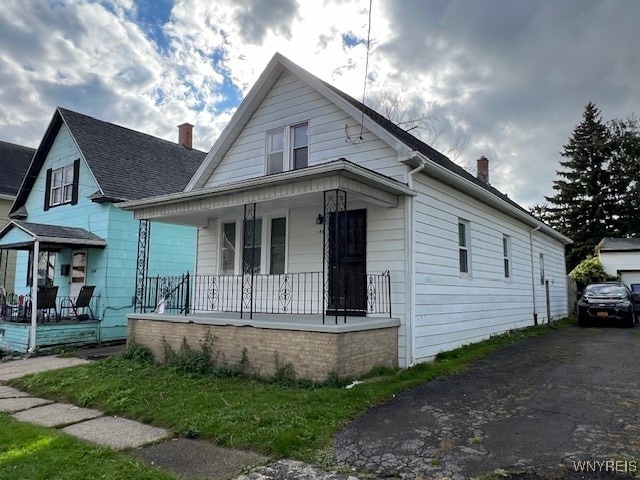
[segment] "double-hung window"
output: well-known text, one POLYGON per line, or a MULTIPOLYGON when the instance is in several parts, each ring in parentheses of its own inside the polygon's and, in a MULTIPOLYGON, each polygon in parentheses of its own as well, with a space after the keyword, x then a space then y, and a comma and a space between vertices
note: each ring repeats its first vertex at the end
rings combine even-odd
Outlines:
POLYGON ((304 168, 308 166, 308 154, 309 146, 308 123, 301 123, 292 126, 282 127, 268 132, 266 142, 266 173, 271 174, 280 173, 284 171, 304 168))
POLYGON ((505 279, 511 279, 511 238, 507 235, 503 235, 502 241, 503 249, 503 255, 504 275, 505 279))
POLYGON ((286 244, 286 217, 274 217, 264 221, 261 217, 254 220, 223 222, 219 225, 221 230, 220 247, 220 257, 219 274, 224 275, 235 275, 252 273, 257 275, 262 273, 273 274, 285 274, 286 244), (242 230, 237 233, 237 224, 242 230))
POLYGON ((459 254, 459 270, 461 274, 470 275, 471 271, 470 266, 470 225, 468 221, 463 220, 459 220, 458 225, 459 254))
POLYGON ((79 167, 80 161, 76 160, 74 163, 55 169, 47 169, 46 174, 45 201, 44 209, 47 210, 52 207, 68 204, 76 204, 78 196, 79 167))

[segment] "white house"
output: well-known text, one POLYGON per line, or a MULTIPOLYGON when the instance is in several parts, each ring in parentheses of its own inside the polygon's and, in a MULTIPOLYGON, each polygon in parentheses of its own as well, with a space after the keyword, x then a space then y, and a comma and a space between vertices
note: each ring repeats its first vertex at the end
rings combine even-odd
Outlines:
POLYGON ((634 284, 640 284, 640 238, 605 238, 596 246, 595 250, 606 272, 611 275, 619 276, 622 281, 629 285, 634 284))
POLYGON ((343 376, 359 375, 377 364, 407 366, 431 358, 437 353, 499 333, 567 315, 564 248, 571 240, 547 226, 489 184, 487 159, 478 160, 481 180, 369 108, 276 53, 183 192, 120 204, 138 219, 199 226, 196 273, 179 285, 166 279, 158 290, 168 306, 164 314, 144 313, 129 316, 130 337, 151 347, 160 355, 162 339, 177 346, 183 338, 194 345, 208 333, 228 361, 238 360, 243 349, 248 362, 263 374, 273 371, 274 358, 292 364, 301 377, 322 378, 333 372, 343 376))

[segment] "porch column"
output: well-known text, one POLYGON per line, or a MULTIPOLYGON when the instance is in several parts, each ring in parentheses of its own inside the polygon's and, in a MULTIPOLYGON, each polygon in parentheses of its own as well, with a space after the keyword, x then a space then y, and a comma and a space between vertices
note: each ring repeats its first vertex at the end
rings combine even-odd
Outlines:
POLYGON ((323 253, 323 282, 324 290, 323 325, 325 321, 326 309, 332 310, 335 315, 335 323, 338 323, 339 309, 343 309, 343 320, 346 324, 347 308, 348 285, 346 274, 347 230, 348 226, 347 217, 347 192, 339 189, 324 192, 323 253))
POLYGON ((38 279, 39 249, 39 240, 35 237, 33 248, 33 256, 31 278, 31 315, 30 338, 28 352, 34 352, 36 348, 37 319, 38 309, 38 279))
POLYGON ((5 289, 7 288, 6 284, 8 265, 8 259, 9 249, 0 249, 0 283, 5 289))
MULTIPOLYGON (((149 220, 139 220, 138 244, 136 264, 136 283, 134 301, 134 312, 147 313, 142 310, 146 307, 145 302, 145 284, 148 273, 148 262, 151 228, 151 224, 149 220)), ((153 309, 157 306, 153 304, 153 309)))
POLYGON ((256 203, 244 205, 243 233, 242 246, 243 250, 242 255, 242 292, 240 306, 240 314, 241 320, 245 312, 249 311, 249 318, 252 319, 253 309, 254 306, 253 299, 255 265, 256 221, 256 203))

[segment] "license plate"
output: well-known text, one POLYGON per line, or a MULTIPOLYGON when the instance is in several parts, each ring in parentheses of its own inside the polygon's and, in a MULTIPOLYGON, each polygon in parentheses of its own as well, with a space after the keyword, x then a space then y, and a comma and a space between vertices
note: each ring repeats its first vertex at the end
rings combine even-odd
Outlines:
POLYGON ((598 312, 597 311, 597 316, 600 317, 608 317, 608 312, 602 311, 598 312))

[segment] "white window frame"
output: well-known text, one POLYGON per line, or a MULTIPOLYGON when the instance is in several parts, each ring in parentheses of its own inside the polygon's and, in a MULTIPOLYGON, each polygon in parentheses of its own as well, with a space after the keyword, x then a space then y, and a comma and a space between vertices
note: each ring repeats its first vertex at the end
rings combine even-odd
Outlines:
POLYGON ((503 234, 502 238, 503 260, 503 264, 504 276, 505 280, 510 281, 512 280, 512 253, 511 238, 509 235, 503 234))
POLYGON ((51 181, 49 194, 49 206, 56 206, 71 203, 73 199, 74 169, 74 163, 52 170, 51 171, 51 181), (56 192, 59 193, 59 199, 56 201, 56 192), (56 177, 59 173, 59 181, 56 182, 56 177))
MULTIPOLYGON (((309 166, 310 136, 309 133, 310 125, 310 121, 302 121, 267 131, 265 139, 265 165, 264 169, 265 175, 269 175, 294 170, 294 157, 293 153, 294 149, 294 140, 293 132, 295 128, 306 125, 307 129, 307 141, 306 145, 307 151, 307 166, 309 166), (269 155, 282 153, 282 170, 279 172, 269 172, 269 155), (278 150, 271 151, 271 136, 278 133, 283 134, 283 147, 282 151, 278 150)), ((296 148, 305 148, 305 146, 299 146, 296 148)))
MULTIPOLYGON (((288 212, 278 212, 269 212, 260 216, 256 216, 256 220, 262 220, 261 232, 262 236, 260 262, 260 274, 271 274, 270 269, 271 241, 271 220, 277 218, 285 218, 285 257, 284 274, 288 272, 289 231, 290 223, 288 212)), ((242 257, 244 249, 244 231, 243 224, 244 220, 241 216, 240 218, 230 218, 220 219, 218 223, 218 247, 217 257, 219 260, 216 269, 219 275, 230 275, 222 273, 222 256, 223 224, 235 223, 236 227, 235 246, 234 271, 233 275, 242 275, 242 257)))
POLYGON ((461 277, 472 277, 471 258, 471 230, 469 221, 459 218, 457 223, 458 255, 459 253, 458 264, 459 272, 461 277), (462 251, 466 251, 466 263, 467 271, 462 271, 462 251), (460 245, 460 225, 464 226, 464 235, 465 245, 460 245))
POLYGON ((539 268, 540 280, 540 284, 543 285, 545 284, 545 272, 544 257, 544 253, 539 253, 539 268))

